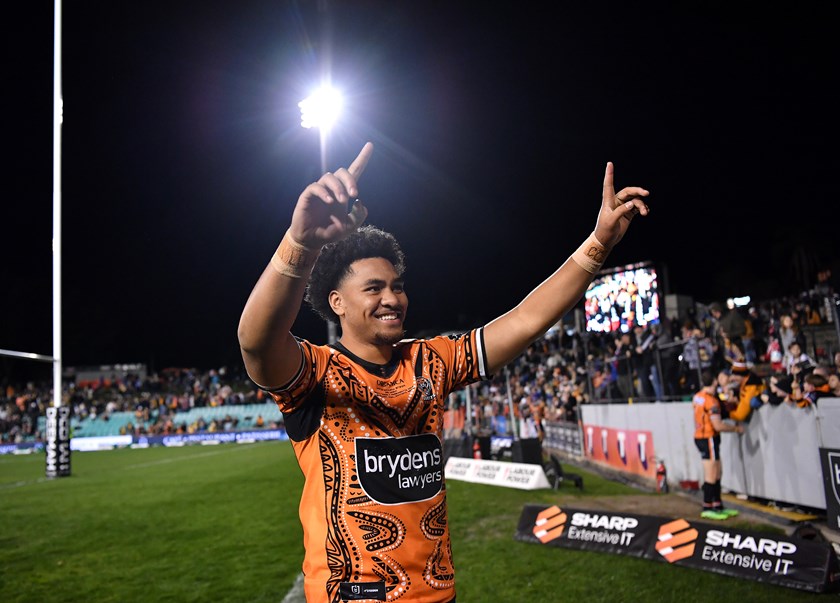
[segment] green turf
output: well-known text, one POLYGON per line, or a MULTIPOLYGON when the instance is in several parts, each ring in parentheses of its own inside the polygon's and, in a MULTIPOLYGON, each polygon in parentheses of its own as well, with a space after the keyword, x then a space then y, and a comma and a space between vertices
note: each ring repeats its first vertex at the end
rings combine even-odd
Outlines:
MULTIPOLYGON (((0 456, 0 601, 5 602, 281 602, 301 571, 302 535, 296 512, 303 478, 287 441, 261 443, 72 453, 72 476, 46 480, 43 453, 26 456, 0 456)), ((447 482, 459 603, 571 601, 699 601, 711 598, 717 603, 759 601, 807 601, 836 599, 836 595, 821 595, 618 555, 544 547, 513 540, 519 516, 525 503, 553 504, 558 494, 551 490, 527 491, 453 481, 447 482)), ((587 495, 640 494, 637 490, 570 466, 584 476, 586 489, 575 506, 585 509, 587 495)))

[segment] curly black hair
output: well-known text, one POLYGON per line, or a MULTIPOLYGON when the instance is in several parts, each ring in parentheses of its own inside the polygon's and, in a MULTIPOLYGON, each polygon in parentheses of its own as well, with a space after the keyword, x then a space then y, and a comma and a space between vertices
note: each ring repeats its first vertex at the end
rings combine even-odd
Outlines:
POLYGON ((398 275, 402 275, 405 270, 405 257, 394 235, 371 225, 365 225, 343 240, 324 246, 312 270, 305 294, 305 300, 318 315, 328 322, 339 323, 338 317, 329 305, 329 294, 338 287, 348 274, 352 263, 360 259, 379 257, 386 259, 393 265, 398 275))

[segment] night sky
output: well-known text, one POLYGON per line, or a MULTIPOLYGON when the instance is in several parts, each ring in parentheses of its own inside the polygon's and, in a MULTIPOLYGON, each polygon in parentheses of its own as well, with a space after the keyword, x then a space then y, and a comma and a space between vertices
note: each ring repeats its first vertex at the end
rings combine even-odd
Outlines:
MULTIPOLYGON (((813 283, 817 267, 838 267, 837 102, 838 47, 833 17, 803 2, 782 11, 736 15, 723 4, 699 3, 648 11, 630 3, 600 3, 589 9, 542 3, 475 3, 374 1, 333 3, 321 11, 317 2, 91 2, 64 5, 62 66, 64 111, 62 159, 63 246, 63 362, 65 366, 144 362, 152 368, 241 366, 236 330, 243 303, 284 233, 300 191, 321 174, 318 133, 300 128, 297 102, 309 94, 326 65, 345 97, 345 112, 328 142, 328 169, 348 164, 368 139, 377 147, 361 182, 361 196, 370 210, 368 222, 394 232, 407 254, 408 334, 460 330, 483 324, 510 308, 562 263, 594 227, 606 161, 616 165, 616 188, 635 184, 650 189, 651 216, 637 220, 606 266, 654 261, 665 290, 706 303, 739 294, 761 299, 796 293, 813 283)), ((3 207, 0 348, 52 355, 52 7, 28 3, 10 23, 4 92, 7 125, 3 207)), ((293 332, 319 343, 326 341, 327 327, 304 306, 293 332)))

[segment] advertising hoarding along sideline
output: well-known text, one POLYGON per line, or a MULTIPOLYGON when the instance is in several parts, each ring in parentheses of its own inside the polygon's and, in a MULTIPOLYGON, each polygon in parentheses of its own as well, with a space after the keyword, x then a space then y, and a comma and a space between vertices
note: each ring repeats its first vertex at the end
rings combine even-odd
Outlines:
POLYGON ((547 488, 551 487, 541 465, 501 461, 485 460, 457 457, 448 458, 445 468, 445 479, 450 479, 529 490, 547 488))
POLYGON ((621 554, 812 592, 835 592, 840 586, 840 563, 830 543, 780 535, 737 530, 691 521, 625 513, 619 513, 554 506, 526 505, 522 511, 515 536, 516 540, 550 546, 621 554))

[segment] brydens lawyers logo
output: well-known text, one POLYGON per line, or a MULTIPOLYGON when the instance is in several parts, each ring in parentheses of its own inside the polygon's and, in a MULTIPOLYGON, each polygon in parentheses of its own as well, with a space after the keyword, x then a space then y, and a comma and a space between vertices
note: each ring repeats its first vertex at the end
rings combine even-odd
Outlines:
POLYGON ((689 523, 683 519, 679 519, 662 525, 659 530, 658 540, 655 546, 656 550, 670 563, 689 557, 693 555, 698 534, 697 530, 691 527, 689 523))
POLYGON ((533 529, 533 533, 540 542, 545 543, 555 539, 561 536, 568 516, 556 505, 545 509, 538 514, 533 529))

